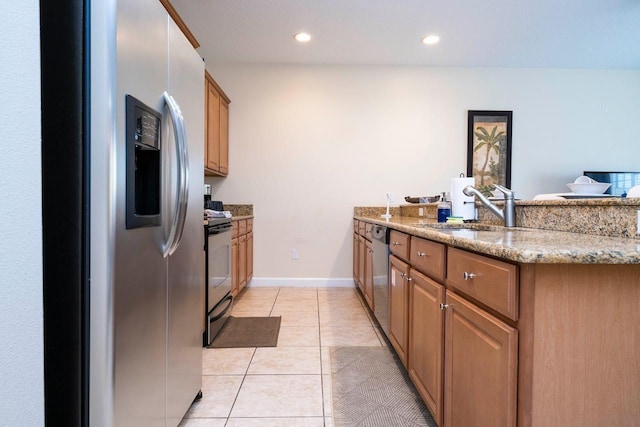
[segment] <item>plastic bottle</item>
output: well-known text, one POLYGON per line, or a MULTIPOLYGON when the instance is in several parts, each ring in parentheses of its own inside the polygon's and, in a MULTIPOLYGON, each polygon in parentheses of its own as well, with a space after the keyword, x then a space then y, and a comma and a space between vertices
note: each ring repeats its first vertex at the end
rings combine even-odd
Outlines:
POLYGON ((446 192, 442 192, 441 200, 437 208, 437 219, 439 223, 443 223, 447 221, 447 217, 451 216, 451 204, 446 198, 446 192))

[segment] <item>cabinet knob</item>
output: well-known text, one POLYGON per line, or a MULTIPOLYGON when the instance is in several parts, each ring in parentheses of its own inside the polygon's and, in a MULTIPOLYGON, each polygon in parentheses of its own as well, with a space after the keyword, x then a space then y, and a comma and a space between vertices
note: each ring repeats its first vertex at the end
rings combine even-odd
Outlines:
POLYGON ((440 309, 443 310, 447 309, 450 306, 447 304, 440 303, 440 309))
POLYGON ((399 246, 400 244, 400 242, 395 241, 391 243, 393 244, 391 245, 395 246, 399 246))
POLYGON ((425 257, 427 254, 423 252, 417 251, 417 256, 420 257, 425 257))
POLYGON ((476 274, 474 273, 470 273, 465 271, 463 274, 463 278, 466 282, 466 280, 470 280, 476 277, 476 274))
POLYGON ((405 273, 401 272, 400 274, 403 279, 406 275, 405 273))

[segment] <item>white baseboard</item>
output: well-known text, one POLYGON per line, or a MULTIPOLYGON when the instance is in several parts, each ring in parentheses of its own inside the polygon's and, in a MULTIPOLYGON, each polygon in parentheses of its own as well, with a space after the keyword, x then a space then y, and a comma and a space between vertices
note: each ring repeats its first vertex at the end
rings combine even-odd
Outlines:
POLYGON ((247 285, 249 287, 317 287, 321 288, 346 287, 356 287, 353 278, 267 278, 254 277, 247 285))

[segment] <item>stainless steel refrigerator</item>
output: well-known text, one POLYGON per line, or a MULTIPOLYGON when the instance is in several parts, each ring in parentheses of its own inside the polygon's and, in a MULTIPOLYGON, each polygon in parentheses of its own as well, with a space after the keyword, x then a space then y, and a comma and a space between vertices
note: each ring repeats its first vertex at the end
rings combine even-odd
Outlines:
POLYGON ((90 330, 89 413, 91 426, 176 426, 201 389, 201 346, 203 294, 203 229, 202 214, 204 114, 204 62, 158 0, 112 0, 91 3, 91 62, 90 247, 90 330))
POLYGON ((72 0, 65 2, 41 1, 43 248, 45 424, 55 426, 176 426, 201 390, 204 273, 203 264, 204 233, 202 215, 204 132, 204 63, 158 0, 72 0))
POLYGON ((154 426, 177 425, 201 388, 201 343, 203 295, 203 228, 202 215, 204 112, 204 63, 158 0, 92 2, 91 59, 91 252, 90 417, 91 425, 154 426), (154 144, 159 146, 152 160, 145 160, 145 151, 153 151, 154 144), (134 97, 140 105, 127 105, 127 97, 134 97), (141 104, 150 110, 135 111, 141 104), (141 141, 142 148, 131 147, 141 141), (159 172, 143 170, 157 167, 159 172))
POLYGON ((130 426, 176 426, 201 390, 201 355, 203 292, 203 234, 202 209, 204 116, 204 63, 158 0, 72 1, 69 7, 42 2, 43 131, 43 204, 48 206, 44 221, 45 295, 45 401, 47 425, 130 426))

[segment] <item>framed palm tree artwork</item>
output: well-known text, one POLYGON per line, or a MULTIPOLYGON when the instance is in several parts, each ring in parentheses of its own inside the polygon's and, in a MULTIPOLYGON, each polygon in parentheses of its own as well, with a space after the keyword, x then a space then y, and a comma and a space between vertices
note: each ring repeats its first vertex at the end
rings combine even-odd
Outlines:
POLYGON ((512 111, 489 111, 469 110, 468 115, 468 141, 467 164, 467 176, 475 178, 475 185, 478 190, 491 197, 494 183, 510 188, 511 184, 511 156, 512 134, 512 111))

